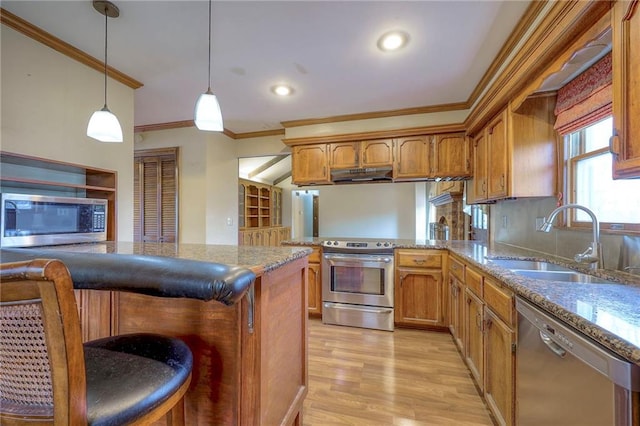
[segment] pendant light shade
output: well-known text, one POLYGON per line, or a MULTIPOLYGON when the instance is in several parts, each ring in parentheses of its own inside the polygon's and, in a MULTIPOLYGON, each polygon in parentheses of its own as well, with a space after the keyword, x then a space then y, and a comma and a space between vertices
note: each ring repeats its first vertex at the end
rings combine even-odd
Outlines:
POLYGON ((104 72, 104 105, 102 109, 94 112, 89 121, 87 128, 87 136, 102 142, 123 142, 123 135, 121 126, 116 116, 107 108, 107 61, 108 17, 114 18, 119 16, 119 9, 109 1, 99 0, 93 0, 94 9, 105 16, 105 49, 104 72))
POLYGON ((210 131, 222 131, 224 130, 221 110, 217 98, 213 93, 211 89, 211 6, 212 2, 209 0, 209 40, 208 63, 208 74, 209 82, 207 91, 199 96, 195 108, 194 121, 196 126, 199 130, 210 131))
POLYGON ((210 131, 224 131, 221 110, 217 98, 209 89, 207 92, 200 95, 197 101, 195 111, 195 122, 196 126, 199 130, 210 131))
POLYGON ((91 117, 87 129, 87 135, 102 142, 123 142, 123 136, 122 129, 117 118, 105 105, 103 109, 94 112, 91 117))

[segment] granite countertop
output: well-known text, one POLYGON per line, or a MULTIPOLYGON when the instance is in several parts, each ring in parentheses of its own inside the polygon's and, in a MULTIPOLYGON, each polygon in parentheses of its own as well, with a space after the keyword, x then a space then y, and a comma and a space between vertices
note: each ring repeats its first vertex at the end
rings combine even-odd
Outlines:
MULTIPOLYGON (((396 248, 438 249, 450 251, 484 272, 498 279, 513 290, 517 295, 529 301, 605 346, 622 357, 640 366, 640 284, 640 277, 619 271, 607 270, 590 271, 585 267, 569 260, 503 244, 486 244, 470 241, 451 241, 391 239, 384 239, 395 244, 396 248), (573 283, 533 279, 520 276, 487 260, 492 258, 509 258, 548 261, 613 281, 621 284, 573 283)), ((328 238, 307 238, 282 242, 294 246, 320 246, 322 241, 342 238, 328 238)), ((357 240, 378 241, 375 239, 365 239, 357 238, 357 240)))
POLYGON ((287 263, 306 256, 311 253, 311 249, 303 247, 274 247, 192 244, 115 242, 102 242, 98 243, 65 245, 42 247, 42 249, 72 252, 126 254, 162 256, 174 258, 214 262, 227 265, 244 267, 250 269, 258 276, 278 268, 287 263))

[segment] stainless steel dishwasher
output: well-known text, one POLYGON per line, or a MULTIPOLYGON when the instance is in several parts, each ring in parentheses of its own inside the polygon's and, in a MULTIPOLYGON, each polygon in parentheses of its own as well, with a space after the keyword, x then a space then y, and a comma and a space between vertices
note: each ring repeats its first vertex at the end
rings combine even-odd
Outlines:
POLYGON ((637 398, 640 387, 640 367, 623 359, 564 323, 550 316, 525 300, 518 298, 516 304, 518 315, 518 331, 516 385, 516 413, 518 426, 614 426, 632 425, 632 410, 632 400, 637 398))

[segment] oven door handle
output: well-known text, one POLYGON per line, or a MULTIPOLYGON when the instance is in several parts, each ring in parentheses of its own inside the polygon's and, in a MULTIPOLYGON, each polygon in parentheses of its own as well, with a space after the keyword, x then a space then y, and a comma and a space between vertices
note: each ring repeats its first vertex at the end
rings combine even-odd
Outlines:
POLYGON ((342 305, 334 303, 324 303, 324 308, 329 309, 345 310, 358 311, 380 314, 388 314, 393 313, 393 308, 374 308, 361 306, 347 305, 342 305))
POLYGON ((392 260, 392 258, 387 256, 383 257, 373 256, 359 256, 357 257, 340 255, 326 254, 325 253, 324 258, 329 261, 340 261, 349 262, 354 264, 363 262, 364 261, 369 262, 373 262, 390 263, 392 260))

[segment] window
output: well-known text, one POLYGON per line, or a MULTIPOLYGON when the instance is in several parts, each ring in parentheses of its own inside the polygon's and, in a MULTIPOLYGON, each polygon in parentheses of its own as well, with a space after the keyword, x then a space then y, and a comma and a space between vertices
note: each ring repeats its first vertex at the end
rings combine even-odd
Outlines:
MULTIPOLYGON (((570 134, 565 137, 567 157, 567 191, 570 195, 569 202, 582 205, 592 210, 600 222, 602 229, 625 231, 640 231, 640 180, 612 180, 612 156, 609 150, 609 140, 612 134, 612 118, 608 117, 603 120, 570 134)), ((569 226, 578 227, 591 227, 591 220, 585 212, 572 210, 568 222, 569 226)))

